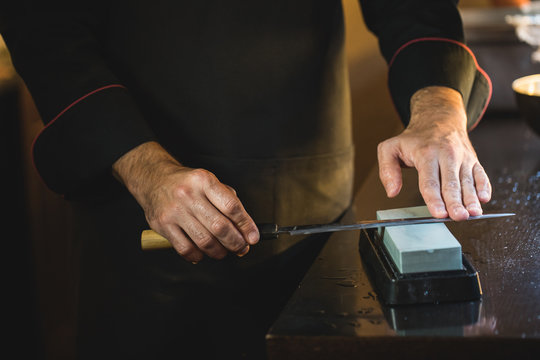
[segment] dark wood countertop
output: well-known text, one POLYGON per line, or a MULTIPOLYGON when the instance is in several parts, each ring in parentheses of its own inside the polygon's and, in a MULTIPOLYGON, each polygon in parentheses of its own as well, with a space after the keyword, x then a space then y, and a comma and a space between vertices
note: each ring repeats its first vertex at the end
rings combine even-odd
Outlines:
MULTIPOLYGON (((390 358, 409 359, 462 359, 466 358, 507 359, 540 358, 540 137, 534 134, 522 121, 510 119, 484 119, 478 128, 471 133, 471 139, 494 187, 492 201, 483 208, 485 212, 515 212, 517 216, 504 219, 449 224, 449 228, 461 243, 465 254, 479 273, 483 294, 482 301, 472 302, 388 307, 381 305, 364 271, 358 249, 359 231, 343 232, 333 234, 286 307, 267 335, 269 359, 348 359, 375 356, 379 359, 390 358)), ((415 170, 404 170, 405 183, 401 195, 394 199, 387 199, 374 168, 355 197, 354 203, 344 222, 375 218, 375 210, 408 206, 423 205, 417 186, 415 170)))

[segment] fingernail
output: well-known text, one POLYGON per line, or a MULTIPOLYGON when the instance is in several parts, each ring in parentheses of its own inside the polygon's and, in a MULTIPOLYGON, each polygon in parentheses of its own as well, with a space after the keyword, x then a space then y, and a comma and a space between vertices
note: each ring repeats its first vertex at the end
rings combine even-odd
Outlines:
POLYGON ((476 214, 482 214, 482 208, 477 204, 472 204, 468 206, 467 205, 467 210, 476 214))
POLYGON ((388 182, 386 187, 387 191, 387 195, 389 195, 395 191, 396 184, 393 182, 388 182))
POLYGON ((242 257, 248 253, 250 249, 250 247, 248 244, 243 250, 237 253, 238 258, 239 257, 242 257))
POLYGON ((478 196, 483 199, 488 199, 489 195, 487 191, 483 190, 478 193, 478 196))
POLYGON ((258 242, 259 240, 259 234, 256 232, 252 232, 248 234, 248 239, 251 244, 254 244, 258 242))
POLYGON ((196 265, 197 263, 198 265, 198 261, 192 261, 192 264, 196 265))
POLYGON ((453 212, 455 216, 459 216, 461 215, 467 218, 469 217, 469 213, 468 212, 465 208, 459 206, 455 206, 457 207, 452 208, 452 212, 453 212))

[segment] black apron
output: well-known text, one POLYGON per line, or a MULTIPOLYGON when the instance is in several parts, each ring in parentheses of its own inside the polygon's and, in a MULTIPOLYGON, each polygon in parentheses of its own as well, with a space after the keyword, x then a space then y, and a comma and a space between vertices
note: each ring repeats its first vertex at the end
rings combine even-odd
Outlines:
MULTIPOLYGON (((351 202, 353 178, 353 151, 341 5, 340 1, 316 2, 306 1, 296 2, 283 1, 262 3, 249 1, 176 3, 171 1, 131 2, 112 10, 106 53, 137 101, 161 144, 183 164, 210 170, 224 183, 233 187, 255 222, 275 222, 281 225, 323 223, 336 220, 351 202)), ((174 356, 182 358, 260 358, 264 356, 264 335, 323 246, 327 234, 305 238, 286 237, 256 244, 243 259, 232 255, 221 261, 206 259, 196 266, 184 260, 172 250, 144 252, 140 249, 140 232, 148 227, 141 209, 127 191, 118 186, 117 193, 106 201, 74 203, 75 237, 81 244, 81 268, 79 353, 81 358, 158 358, 174 356)))

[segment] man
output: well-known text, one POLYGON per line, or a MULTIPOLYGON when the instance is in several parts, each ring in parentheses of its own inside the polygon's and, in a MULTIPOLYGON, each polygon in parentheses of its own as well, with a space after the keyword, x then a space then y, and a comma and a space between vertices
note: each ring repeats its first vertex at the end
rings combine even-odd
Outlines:
MULTIPOLYGON (((325 237, 289 238, 259 243, 256 222, 275 222, 283 225, 333 221, 343 213, 351 201, 353 169, 342 10, 340 1, 212 1, 190 2, 117 0, 90 4, 28 1, 5 9, 1 28, 16 68, 27 84, 47 126, 34 143, 34 162, 46 185, 73 201, 77 224, 75 239, 82 241, 79 357, 90 358, 108 355, 126 358, 165 356, 255 358, 264 357, 264 334, 324 243, 325 237), (136 239, 147 225, 167 237, 183 260, 172 252, 142 253, 136 239)), ((467 137, 487 106, 490 94, 489 80, 465 45, 455 1, 386 1, 362 1, 362 8, 367 25, 379 37, 382 53, 389 63, 389 87, 398 111, 407 127, 403 133, 379 145, 380 177, 389 197, 400 193, 402 165, 418 169, 420 190, 432 215, 460 220, 482 212, 480 203, 490 200, 491 187, 467 137)))

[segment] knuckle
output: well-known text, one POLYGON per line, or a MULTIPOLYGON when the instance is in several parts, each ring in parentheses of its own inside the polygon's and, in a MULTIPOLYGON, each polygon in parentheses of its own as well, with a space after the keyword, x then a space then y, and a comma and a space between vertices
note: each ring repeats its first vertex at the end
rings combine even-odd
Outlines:
POLYGON ((192 257, 196 254, 196 250, 194 246, 186 242, 176 242, 175 244, 175 248, 178 253, 185 258, 188 259, 192 257))
POLYGON ((441 146, 441 150, 445 155, 446 156, 454 157, 458 155, 458 152, 456 148, 452 143, 453 142, 446 142, 439 145, 441 146))
POLYGON ((434 179, 426 179, 422 181, 421 186, 425 189, 431 191, 435 190, 439 190, 440 186, 439 181, 438 181, 434 179))
POLYGON ((169 223, 170 221, 170 217, 168 213, 166 212, 162 212, 156 213, 155 211, 154 213, 148 214, 147 219, 149 223, 149 225, 153 227, 156 226, 163 226, 169 223))
POLYGON ((384 158, 387 153, 392 152, 395 146, 395 138, 391 138, 386 140, 379 143, 378 142, 377 149, 377 155, 379 159, 384 158))
POLYGON ((229 225, 227 221, 223 219, 218 218, 213 221, 211 225, 211 230, 213 234, 219 237, 222 237, 226 235, 229 231, 229 225))
POLYGON ((243 218, 236 222, 236 226, 240 229, 244 230, 245 231, 252 231, 256 230, 256 226, 253 223, 249 218, 243 218))
POLYGON ((436 157, 437 155, 437 150, 435 147, 428 145, 423 145, 425 146, 421 146, 418 150, 418 153, 420 157, 426 160, 432 159, 436 157))
POLYGON ((378 142, 377 148, 377 150, 380 154, 380 152, 385 151, 383 150, 387 147, 388 141, 383 141, 379 143, 378 142))
POLYGON ((454 207, 459 205, 460 207, 462 204, 462 198, 461 194, 453 193, 448 194, 447 192, 447 194, 443 194, 443 196, 444 200, 448 207, 454 207))
POLYGON ((204 250, 209 250, 215 247, 215 241, 213 237, 209 235, 203 234, 199 234, 196 239, 194 239, 198 247, 204 250))
POLYGON ((229 214, 237 214, 242 211, 242 206, 240 202, 237 198, 234 198, 227 200, 224 205, 225 211, 229 214))
POLYGON ((455 180, 448 180, 450 181, 446 181, 443 186, 443 191, 454 192, 455 192, 460 189, 460 185, 459 181, 455 180))
POLYGON ((177 185, 174 191, 174 195, 178 198, 182 199, 183 198, 190 197, 192 192, 192 188, 186 185, 177 185))
POLYGON ((243 241, 235 241, 229 248, 229 250, 236 253, 241 251, 242 250, 246 247, 246 243, 243 241))
POLYGON ((467 210, 461 205, 455 204, 448 206, 450 217, 451 217, 457 220, 461 218, 460 213, 467 210))
POLYGON ((195 182, 196 183, 204 184, 205 183, 210 183, 215 180, 215 176, 209 171, 204 169, 199 168, 197 169, 193 169, 190 174, 191 180, 195 182))
POLYGON ((461 180, 461 185, 465 187, 469 187, 473 186, 474 182, 470 177, 463 177, 461 180))
POLYGON ((431 208, 444 208, 446 207, 444 202, 439 198, 435 199, 431 199, 431 201, 427 202, 426 205, 431 208))
POLYGON ((455 152, 451 151, 453 152, 446 152, 444 155, 444 159, 446 163, 449 168, 454 168, 458 164, 458 160, 459 160, 458 156, 455 152))
POLYGON ((471 198, 464 199, 464 202, 467 207, 475 206, 478 207, 480 206, 480 204, 477 200, 477 199, 473 197, 469 197, 471 198))
POLYGON ((471 195, 464 196, 463 201, 463 203, 467 206, 475 205, 479 205, 479 203, 477 199, 474 195, 471 194, 471 195))
POLYGON ((237 193, 235 189, 230 186, 226 185, 226 186, 230 192, 231 191, 236 197, 237 195, 237 193))

